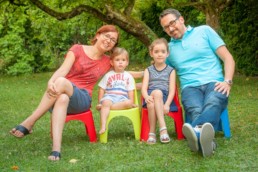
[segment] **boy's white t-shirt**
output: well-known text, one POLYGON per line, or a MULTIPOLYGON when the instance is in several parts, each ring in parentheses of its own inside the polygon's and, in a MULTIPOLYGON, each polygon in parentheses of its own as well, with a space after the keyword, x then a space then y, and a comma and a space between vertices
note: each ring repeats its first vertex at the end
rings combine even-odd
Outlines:
POLYGON ((135 83, 134 79, 130 73, 125 71, 122 73, 117 73, 112 70, 113 71, 109 71, 101 80, 98 85, 100 87, 104 89, 105 90, 105 94, 112 94, 123 95, 128 96, 128 91, 134 90, 135 88, 135 83))

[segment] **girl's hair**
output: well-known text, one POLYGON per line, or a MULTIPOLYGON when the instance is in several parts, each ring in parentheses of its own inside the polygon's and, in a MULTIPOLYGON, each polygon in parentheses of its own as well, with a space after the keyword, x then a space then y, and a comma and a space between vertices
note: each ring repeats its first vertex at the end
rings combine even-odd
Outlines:
POLYGON ((115 47, 112 51, 110 58, 110 60, 111 60, 115 59, 113 58, 119 55, 124 54, 126 55, 126 58, 129 62, 129 55, 127 51, 126 50, 126 49, 119 47, 115 47))
POLYGON ((118 34, 117 43, 116 42, 115 47, 118 43, 119 37, 119 32, 115 26, 113 25, 104 25, 98 29, 94 37, 91 41, 91 44, 94 45, 96 43, 97 39, 98 38, 96 38, 98 34, 109 32, 116 32, 118 34))
POLYGON ((167 40, 164 38, 159 38, 155 40, 154 40, 149 47, 149 51, 150 53, 153 49, 155 45, 160 44, 165 44, 167 48, 167 51, 169 51, 168 44, 167 40))

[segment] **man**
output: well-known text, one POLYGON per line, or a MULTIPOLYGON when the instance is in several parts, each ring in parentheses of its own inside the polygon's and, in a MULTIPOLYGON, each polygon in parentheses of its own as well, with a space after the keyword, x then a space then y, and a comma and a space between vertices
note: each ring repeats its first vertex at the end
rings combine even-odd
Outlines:
POLYGON ((182 101, 186 115, 191 124, 185 123, 183 127, 183 132, 188 142, 190 149, 195 152, 201 151, 204 157, 211 156, 215 147, 215 143, 213 142, 215 133, 213 130, 218 128, 220 116, 222 112, 227 106, 234 73, 235 63, 232 56, 226 47, 224 42, 212 28, 206 25, 197 27, 185 26, 184 19, 178 10, 172 9, 165 9, 160 15, 160 23, 164 30, 171 38, 169 45, 170 50, 170 54, 167 59, 167 64, 175 68, 179 77, 181 89, 182 101), (221 64, 220 59, 224 62, 224 77, 221 64))

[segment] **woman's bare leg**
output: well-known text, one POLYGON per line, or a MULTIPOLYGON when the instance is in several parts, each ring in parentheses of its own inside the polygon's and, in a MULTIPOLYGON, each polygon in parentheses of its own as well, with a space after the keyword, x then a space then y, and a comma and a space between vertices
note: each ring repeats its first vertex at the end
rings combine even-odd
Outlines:
MULTIPOLYGON (((49 97, 49 96, 46 90, 38 106, 33 113, 20 124, 21 125, 28 129, 30 131, 31 131, 36 121, 42 117, 55 103, 56 102, 56 98, 54 97, 49 97)), ((70 96, 73 94, 73 88, 71 82, 64 78, 60 77, 55 82, 57 90, 60 93, 64 93, 70 96)), ((9 132, 12 134, 17 137, 23 137, 24 135, 24 134, 14 128, 9 132)))
MULTIPOLYGON (((68 95, 64 94, 63 94, 59 96, 55 103, 55 105, 52 114, 52 132, 53 140, 52 151, 56 151, 60 153, 61 152, 61 148, 62 136, 64 126, 67 113, 67 108, 69 103, 69 99, 68 95)), ((56 157, 51 155, 47 158, 50 160, 59 160, 59 157, 56 157)))

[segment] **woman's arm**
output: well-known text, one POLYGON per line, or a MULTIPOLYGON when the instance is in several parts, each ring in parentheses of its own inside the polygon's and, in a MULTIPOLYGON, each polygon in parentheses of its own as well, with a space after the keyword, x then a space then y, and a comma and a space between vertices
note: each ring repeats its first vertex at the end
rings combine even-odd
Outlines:
MULTIPOLYGON (((235 62, 232 55, 231 54, 226 47, 227 46, 220 46, 216 51, 216 53, 224 63, 224 69, 225 73, 224 75, 225 81, 227 80, 231 80, 232 82, 233 78, 235 69, 235 62)), ((226 93, 227 96, 229 96, 231 88, 231 87, 232 86, 225 82, 217 82, 215 86, 215 90, 224 94, 226 93)))
POLYGON ((65 77, 67 75, 71 68, 75 60, 75 57, 73 52, 71 51, 70 50, 67 54, 67 55, 64 61, 61 66, 57 69, 50 79, 49 78, 47 92, 51 92, 51 95, 56 95, 59 93, 56 91, 56 87, 54 83, 57 78, 61 77, 65 77))
POLYGON ((75 57, 72 51, 69 51, 67 54, 67 55, 63 63, 62 64, 56 71, 52 76, 49 81, 50 83, 55 81, 58 77, 65 77, 67 75, 71 68, 75 60, 75 57))
POLYGON ((145 71, 128 71, 135 79, 139 79, 143 78, 144 72, 145 71))
MULTIPOLYGON (((138 72, 134 71, 128 71, 135 79, 139 79, 143 78, 144 72, 145 71, 136 71, 138 72)), ((142 83, 136 83, 136 88, 137 90, 141 90, 142 86, 142 83)))

